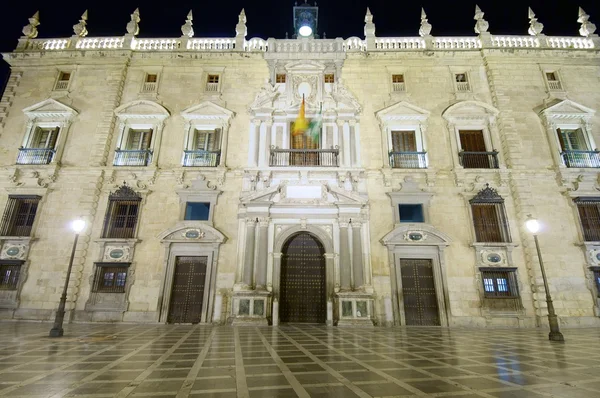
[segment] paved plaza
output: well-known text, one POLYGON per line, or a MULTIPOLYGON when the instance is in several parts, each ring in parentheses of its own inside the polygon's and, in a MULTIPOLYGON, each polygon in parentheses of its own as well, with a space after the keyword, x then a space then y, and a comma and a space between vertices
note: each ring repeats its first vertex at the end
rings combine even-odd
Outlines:
POLYGON ((566 344, 548 342, 546 332, 539 330, 506 330, 410 328, 343 329, 309 325, 292 325, 280 327, 220 327, 204 326, 71 324, 66 326, 64 338, 53 339, 46 337, 51 324, 3 322, 0 326, 2 346, 0 350, 0 395, 10 397, 239 397, 494 397, 510 398, 533 397, 600 397, 600 329, 564 329, 566 344))

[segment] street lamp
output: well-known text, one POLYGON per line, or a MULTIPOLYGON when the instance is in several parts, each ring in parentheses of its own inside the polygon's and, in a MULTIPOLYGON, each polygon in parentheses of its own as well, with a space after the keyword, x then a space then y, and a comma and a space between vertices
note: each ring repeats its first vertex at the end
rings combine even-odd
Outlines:
POLYGON ((68 286, 72 267, 79 235, 81 231, 85 228, 85 221, 81 219, 77 219, 71 223, 71 227, 75 234, 75 238, 74 240, 66 277, 64 288, 60 300, 53 327, 50 331, 49 336, 52 337, 62 337, 64 333, 63 327, 62 327, 64 319, 65 310, 68 286))
POLYGON ((540 228, 540 225, 538 221, 529 214, 526 223, 526 227, 533 235, 536 248, 539 260, 545 291, 548 310, 548 318, 550 329, 549 340, 554 341, 564 341, 563 335, 560 331, 557 316, 555 311, 550 293, 542 257, 539 245, 537 234, 540 228))

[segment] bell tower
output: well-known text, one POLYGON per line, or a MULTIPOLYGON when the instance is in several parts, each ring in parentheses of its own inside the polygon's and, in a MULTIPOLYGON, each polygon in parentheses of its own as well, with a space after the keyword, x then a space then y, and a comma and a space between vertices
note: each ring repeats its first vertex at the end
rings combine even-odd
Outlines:
POLYGON ((303 4, 299 6, 296 2, 293 8, 294 38, 320 38, 317 33, 318 19, 318 7, 316 1, 312 6, 305 0, 303 4))

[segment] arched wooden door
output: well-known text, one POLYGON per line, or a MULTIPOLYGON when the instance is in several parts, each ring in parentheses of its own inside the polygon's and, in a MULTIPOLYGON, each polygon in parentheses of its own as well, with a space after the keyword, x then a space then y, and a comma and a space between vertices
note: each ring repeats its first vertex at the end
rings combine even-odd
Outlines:
POLYGON ((320 241, 311 234, 302 232, 293 236, 284 244, 282 252, 280 289, 279 312, 280 322, 326 323, 326 269, 325 265, 324 248, 320 241))

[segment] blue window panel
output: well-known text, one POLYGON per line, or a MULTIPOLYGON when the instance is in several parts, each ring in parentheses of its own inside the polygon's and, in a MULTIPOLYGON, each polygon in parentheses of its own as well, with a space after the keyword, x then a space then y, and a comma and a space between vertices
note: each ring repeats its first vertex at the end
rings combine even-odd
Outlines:
POLYGON ((508 284, 506 279, 502 278, 498 278, 497 281, 498 291, 501 292, 508 292, 508 284))
POLYGON ((399 204, 399 208, 400 220, 401 223, 418 222, 425 222, 424 218, 423 209, 423 204, 399 204))
POLYGON ((186 202, 185 220, 209 220, 210 203, 198 202, 186 202))
POLYGON ((494 286, 493 279, 489 278, 485 278, 484 281, 484 287, 486 292, 494 292, 495 290, 494 286))

